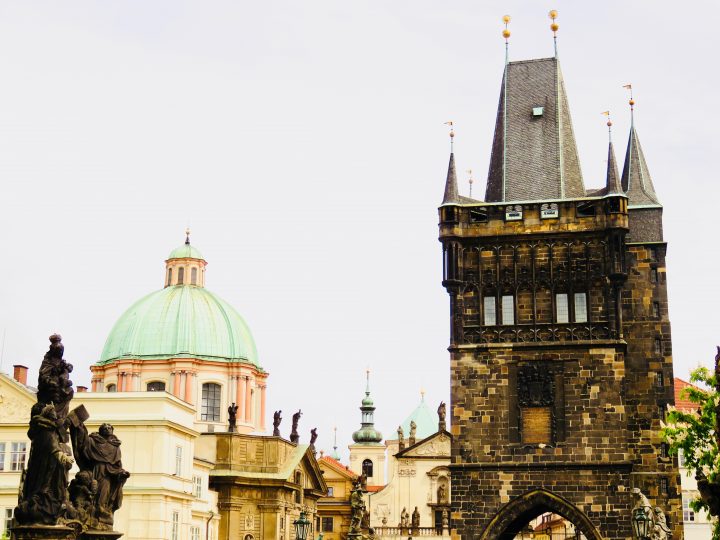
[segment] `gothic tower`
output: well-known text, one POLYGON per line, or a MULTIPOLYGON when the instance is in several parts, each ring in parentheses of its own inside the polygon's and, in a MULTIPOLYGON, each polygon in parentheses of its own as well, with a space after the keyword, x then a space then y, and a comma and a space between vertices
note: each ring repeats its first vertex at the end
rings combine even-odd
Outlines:
POLYGON ((637 487, 665 512, 676 539, 682 537, 680 486, 677 464, 660 440, 660 425, 667 405, 673 403, 673 375, 665 274, 666 245, 662 235, 662 213, 633 122, 622 177, 618 173, 613 147, 609 146, 605 187, 585 189, 563 78, 557 57, 505 63, 484 202, 459 195, 452 153, 440 213, 439 235, 443 251, 443 285, 450 296, 450 336, 452 423, 452 508, 453 538, 511 539, 534 518, 548 511, 563 516, 588 540, 631 538, 631 489, 637 487))

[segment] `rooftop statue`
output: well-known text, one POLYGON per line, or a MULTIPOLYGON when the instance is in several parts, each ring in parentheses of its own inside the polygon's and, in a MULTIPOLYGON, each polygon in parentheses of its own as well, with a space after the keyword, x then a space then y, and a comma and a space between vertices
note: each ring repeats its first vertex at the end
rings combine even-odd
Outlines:
POLYGON ((294 443, 298 443, 299 439, 298 426, 299 420, 302 414, 301 410, 299 410, 293 414, 292 419, 292 426, 291 430, 290 441, 294 443))
POLYGON ((279 427, 281 423, 282 419, 281 412, 283 411, 279 410, 274 412, 273 419, 273 436, 275 436, 279 437, 280 435, 279 427))
POLYGON ((228 432, 232 433, 237 431, 236 425, 238 406, 234 401, 228 408, 228 432))

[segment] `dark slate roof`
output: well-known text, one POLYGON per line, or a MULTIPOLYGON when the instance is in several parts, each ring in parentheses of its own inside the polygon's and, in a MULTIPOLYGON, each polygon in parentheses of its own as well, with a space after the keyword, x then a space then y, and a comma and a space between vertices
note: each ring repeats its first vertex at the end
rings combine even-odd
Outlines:
POLYGON ((608 161, 605 192, 607 194, 623 194, 622 188, 613 145, 610 141, 608 151, 608 161))
POLYGON ((454 157, 454 153, 451 153, 449 163, 445 188, 443 200, 441 206, 451 204, 456 204, 460 202, 458 191, 454 157))
POLYGON ((560 199, 582 197, 586 195, 582 177, 563 78, 556 57, 508 63, 503 79, 498 109, 485 198, 487 202, 560 199), (543 116, 532 116, 535 107, 543 107, 543 116))
POLYGON ((622 187, 629 199, 628 203, 629 207, 638 206, 655 205, 660 206, 659 200, 655 191, 652 181, 636 131, 634 126, 632 126, 630 132, 624 166, 622 176, 622 187))

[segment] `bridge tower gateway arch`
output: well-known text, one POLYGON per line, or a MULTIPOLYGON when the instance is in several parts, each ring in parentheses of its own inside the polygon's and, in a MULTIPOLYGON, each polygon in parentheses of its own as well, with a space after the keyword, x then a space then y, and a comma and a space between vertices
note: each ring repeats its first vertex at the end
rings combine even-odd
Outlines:
POLYGON ((450 297, 450 346, 452 433, 452 538, 493 540, 514 538, 523 525, 547 511, 571 521, 587 540, 615 540, 631 538, 631 488, 636 487, 665 512, 676 540, 682 537, 681 493, 677 465, 658 436, 667 405, 674 403, 672 358, 661 207, 639 142, 635 124, 631 124, 622 175, 618 170, 613 145, 609 143, 607 168, 602 186, 589 190, 584 185, 563 77, 557 57, 507 63, 504 71, 484 201, 460 195, 452 152, 439 217, 439 234, 443 255, 443 284, 450 297))

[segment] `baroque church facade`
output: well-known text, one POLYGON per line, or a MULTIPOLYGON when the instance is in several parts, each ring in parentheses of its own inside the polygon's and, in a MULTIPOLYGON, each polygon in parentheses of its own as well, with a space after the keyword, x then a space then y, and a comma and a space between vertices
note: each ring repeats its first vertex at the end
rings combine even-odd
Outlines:
POLYGON ((631 538, 631 488, 639 488, 666 516, 674 538, 683 538, 679 469, 659 436, 666 407, 673 403, 673 369, 662 220, 663 210, 654 188, 633 119, 622 174, 618 171, 612 141, 609 145, 605 187, 589 190, 584 185, 563 77, 556 57, 505 63, 484 201, 472 199, 458 193, 454 156, 451 152, 443 202, 439 209, 439 234, 443 255, 443 285, 449 294, 451 327, 450 346, 452 421, 451 497, 453 538, 512 539, 534 518, 548 511, 566 518, 588 540, 631 538))

